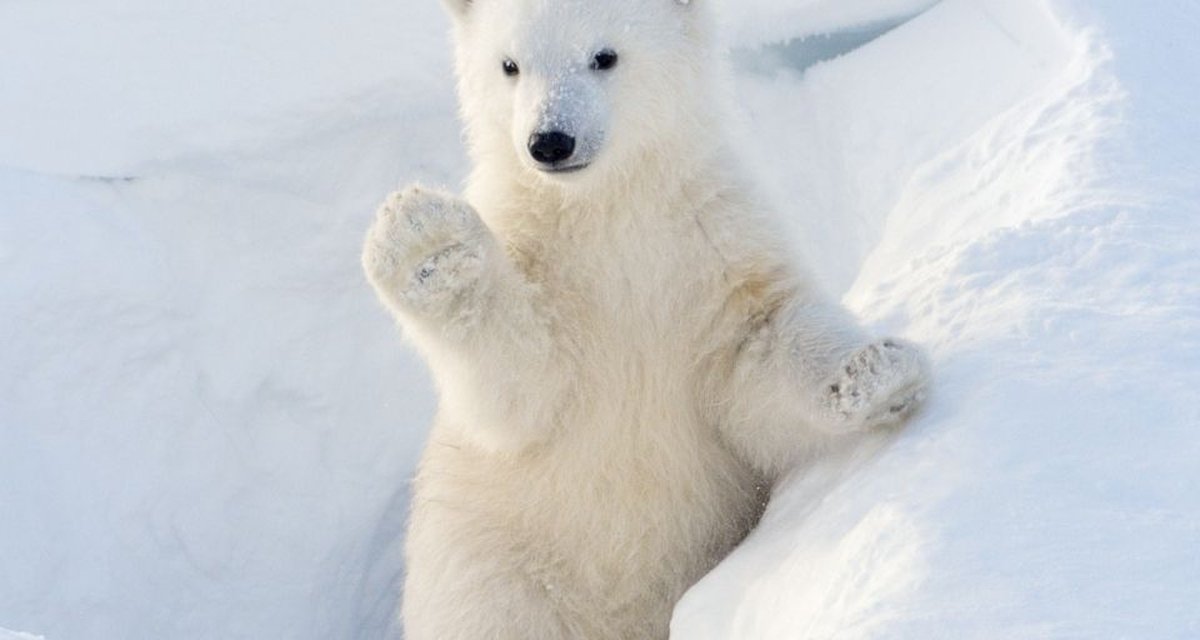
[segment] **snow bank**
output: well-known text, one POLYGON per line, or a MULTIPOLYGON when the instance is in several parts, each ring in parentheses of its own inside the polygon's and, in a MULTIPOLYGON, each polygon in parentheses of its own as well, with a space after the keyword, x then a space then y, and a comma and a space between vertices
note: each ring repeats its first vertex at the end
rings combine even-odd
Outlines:
POLYGON ((450 183, 463 170, 441 9, 435 2, 413 11, 391 2, 364 0, 346 5, 217 2, 189 8, 146 3, 4 3, 0 12, 0 371, 0 624, 60 639, 191 638, 379 638, 391 629, 403 566, 398 552, 406 504, 407 481, 433 407, 433 392, 418 361, 401 349, 398 336, 362 278, 357 260, 361 239, 380 196, 411 178, 450 183))
MULTIPOLYGON (((393 638, 406 486, 434 399, 420 363, 406 352, 357 271, 358 242, 382 193, 412 179, 452 185, 465 172, 438 3, 213 2, 180 8, 148 1, 0 3, 0 590, 0 624, 59 639, 393 638)), ((1197 634, 1197 479, 1200 369, 1197 210, 1196 29, 1200 11, 1181 6, 1174 17, 1116 0, 1042 2, 1038 0, 749 0, 726 8, 731 48, 764 64, 739 75, 736 94, 746 128, 780 141, 759 170, 796 214, 794 231, 824 280, 881 331, 899 332, 931 346, 939 374, 938 396, 921 419, 900 435, 849 448, 784 482, 758 532, 680 604, 674 626, 678 638, 937 637, 1184 637, 1197 634), (868 33, 873 42, 827 62, 798 58, 790 44, 825 32, 868 33)))
POLYGON ((1198 632, 1200 557, 1191 552, 1200 524, 1196 391, 1200 378, 1200 235, 1194 182, 1196 153, 1141 131, 1194 130, 1197 92, 1147 68, 1149 59, 1195 71, 1199 60, 1145 41, 1182 42, 1195 15, 1169 26, 1114 3, 1086 7, 1030 1, 948 0, 869 47, 813 71, 797 91, 833 141, 817 155, 833 168, 805 174, 827 178, 827 200, 858 229, 825 253, 825 264, 843 258, 831 282, 854 280, 846 300, 879 328, 902 333, 932 347, 938 373, 937 395, 926 413, 892 441, 870 441, 792 475, 777 492, 765 520, 746 543, 692 591, 676 609, 673 638, 1029 638, 1190 637, 1198 632))

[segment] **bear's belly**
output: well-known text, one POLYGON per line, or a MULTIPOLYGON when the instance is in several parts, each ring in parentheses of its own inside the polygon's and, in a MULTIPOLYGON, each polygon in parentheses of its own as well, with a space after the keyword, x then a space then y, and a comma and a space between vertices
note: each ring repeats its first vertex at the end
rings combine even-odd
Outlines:
POLYGON ((409 571, 439 571, 419 555, 439 546, 437 566, 461 568, 474 562, 487 568, 472 579, 522 583, 513 587, 539 594, 583 637, 663 638, 675 600, 742 539, 760 516, 766 494, 761 478, 724 448, 714 432, 685 417, 662 416, 659 421, 618 425, 606 421, 578 426, 544 448, 511 456, 496 456, 433 438, 416 484, 409 548, 409 571))

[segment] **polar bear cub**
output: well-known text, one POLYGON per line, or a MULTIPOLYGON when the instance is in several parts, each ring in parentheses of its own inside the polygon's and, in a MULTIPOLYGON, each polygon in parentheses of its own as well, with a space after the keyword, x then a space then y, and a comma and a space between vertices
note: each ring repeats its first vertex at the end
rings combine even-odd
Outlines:
POLYGON ((841 308, 821 298, 773 229, 773 213, 744 178, 724 138, 707 0, 444 0, 453 15, 460 97, 474 169, 464 197, 416 186, 392 195, 381 208, 365 243, 363 262, 368 279, 433 370, 441 405, 414 485, 402 616, 407 640, 666 639, 673 605, 682 593, 742 539, 759 517, 773 478, 845 434, 899 423, 915 410, 924 395, 926 370, 918 350, 900 340, 870 340, 841 308))

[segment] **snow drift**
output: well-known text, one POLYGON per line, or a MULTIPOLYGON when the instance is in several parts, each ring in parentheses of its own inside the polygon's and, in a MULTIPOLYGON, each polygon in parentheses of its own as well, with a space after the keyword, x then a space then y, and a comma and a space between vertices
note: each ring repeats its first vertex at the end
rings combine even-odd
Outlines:
MULTIPOLYGON (((1109 33, 1149 22, 1114 4, 1096 7, 1101 24, 1088 23, 1066 3, 948 0, 854 54, 812 70, 794 89, 806 113, 788 147, 817 150, 789 196, 840 216, 806 234, 833 284, 851 282, 846 300, 875 325, 931 345, 937 365, 938 393, 928 411, 895 440, 869 442, 793 475, 777 492, 765 520, 747 542, 690 593, 677 609, 673 635, 683 638, 1187 637, 1200 627, 1194 608, 1200 559, 1185 551, 1197 534, 1197 385, 1200 366, 1200 254, 1195 187, 1179 179, 1195 169, 1194 152, 1178 165, 1166 140, 1130 136, 1142 127, 1196 127, 1188 111, 1150 111, 1162 94, 1179 88, 1152 73, 1125 87, 1126 57, 1160 55, 1149 42, 1112 39, 1109 33), (1130 181, 1131 165, 1144 173, 1130 181)), ((788 109, 763 97, 761 118, 781 127, 788 109)), ((1178 42, 1162 24, 1159 37, 1178 42)))
MULTIPOLYGON (((358 0, 344 5, 213 2, 183 10, 153 2, 53 2, 0 4, 0 549, 0 626, 58 639, 394 638, 406 484, 434 399, 420 364, 406 352, 357 271, 357 248, 378 199, 404 181, 453 183, 465 172, 438 4, 358 0)), ((750 0, 724 6, 742 128, 778 141, 758 170, 794 215, 796 237, 824 281, 875 327, 929 344, 937 365, 937 396, 907 431, 857 444, 791 476, 779 488, 761 528, 680 603, 673 628, 675 638, 1188 637, 1200 634, 1199 598, 1200 461, 1200 222, 1197 8, 1069 0, 750 0)))

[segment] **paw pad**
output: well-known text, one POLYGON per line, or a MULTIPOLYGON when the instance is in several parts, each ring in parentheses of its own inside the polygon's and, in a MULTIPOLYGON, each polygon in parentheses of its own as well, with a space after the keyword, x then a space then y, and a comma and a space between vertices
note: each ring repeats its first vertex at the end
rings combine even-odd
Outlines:
POLYGON ((864 347, 852 354, 841 368, 835 380, 827 385, 826 407, 836 421, 848 428, 864 428, 897 423, 915 411, 923 398, 926 379, 924 359, 915 348, 895 340, 887 339, 864 347))
POLYGON ((446 194, 417 187, 410 187, 403 191, 392 194, 380 208, 364 247, 363 264, 370 280, 385 299, 403 303, 407 306, 427 306, 446 293, 463 289, 472 285, 482 270, 478 267, 490 237, 475 211, 463 200, 446 194))

